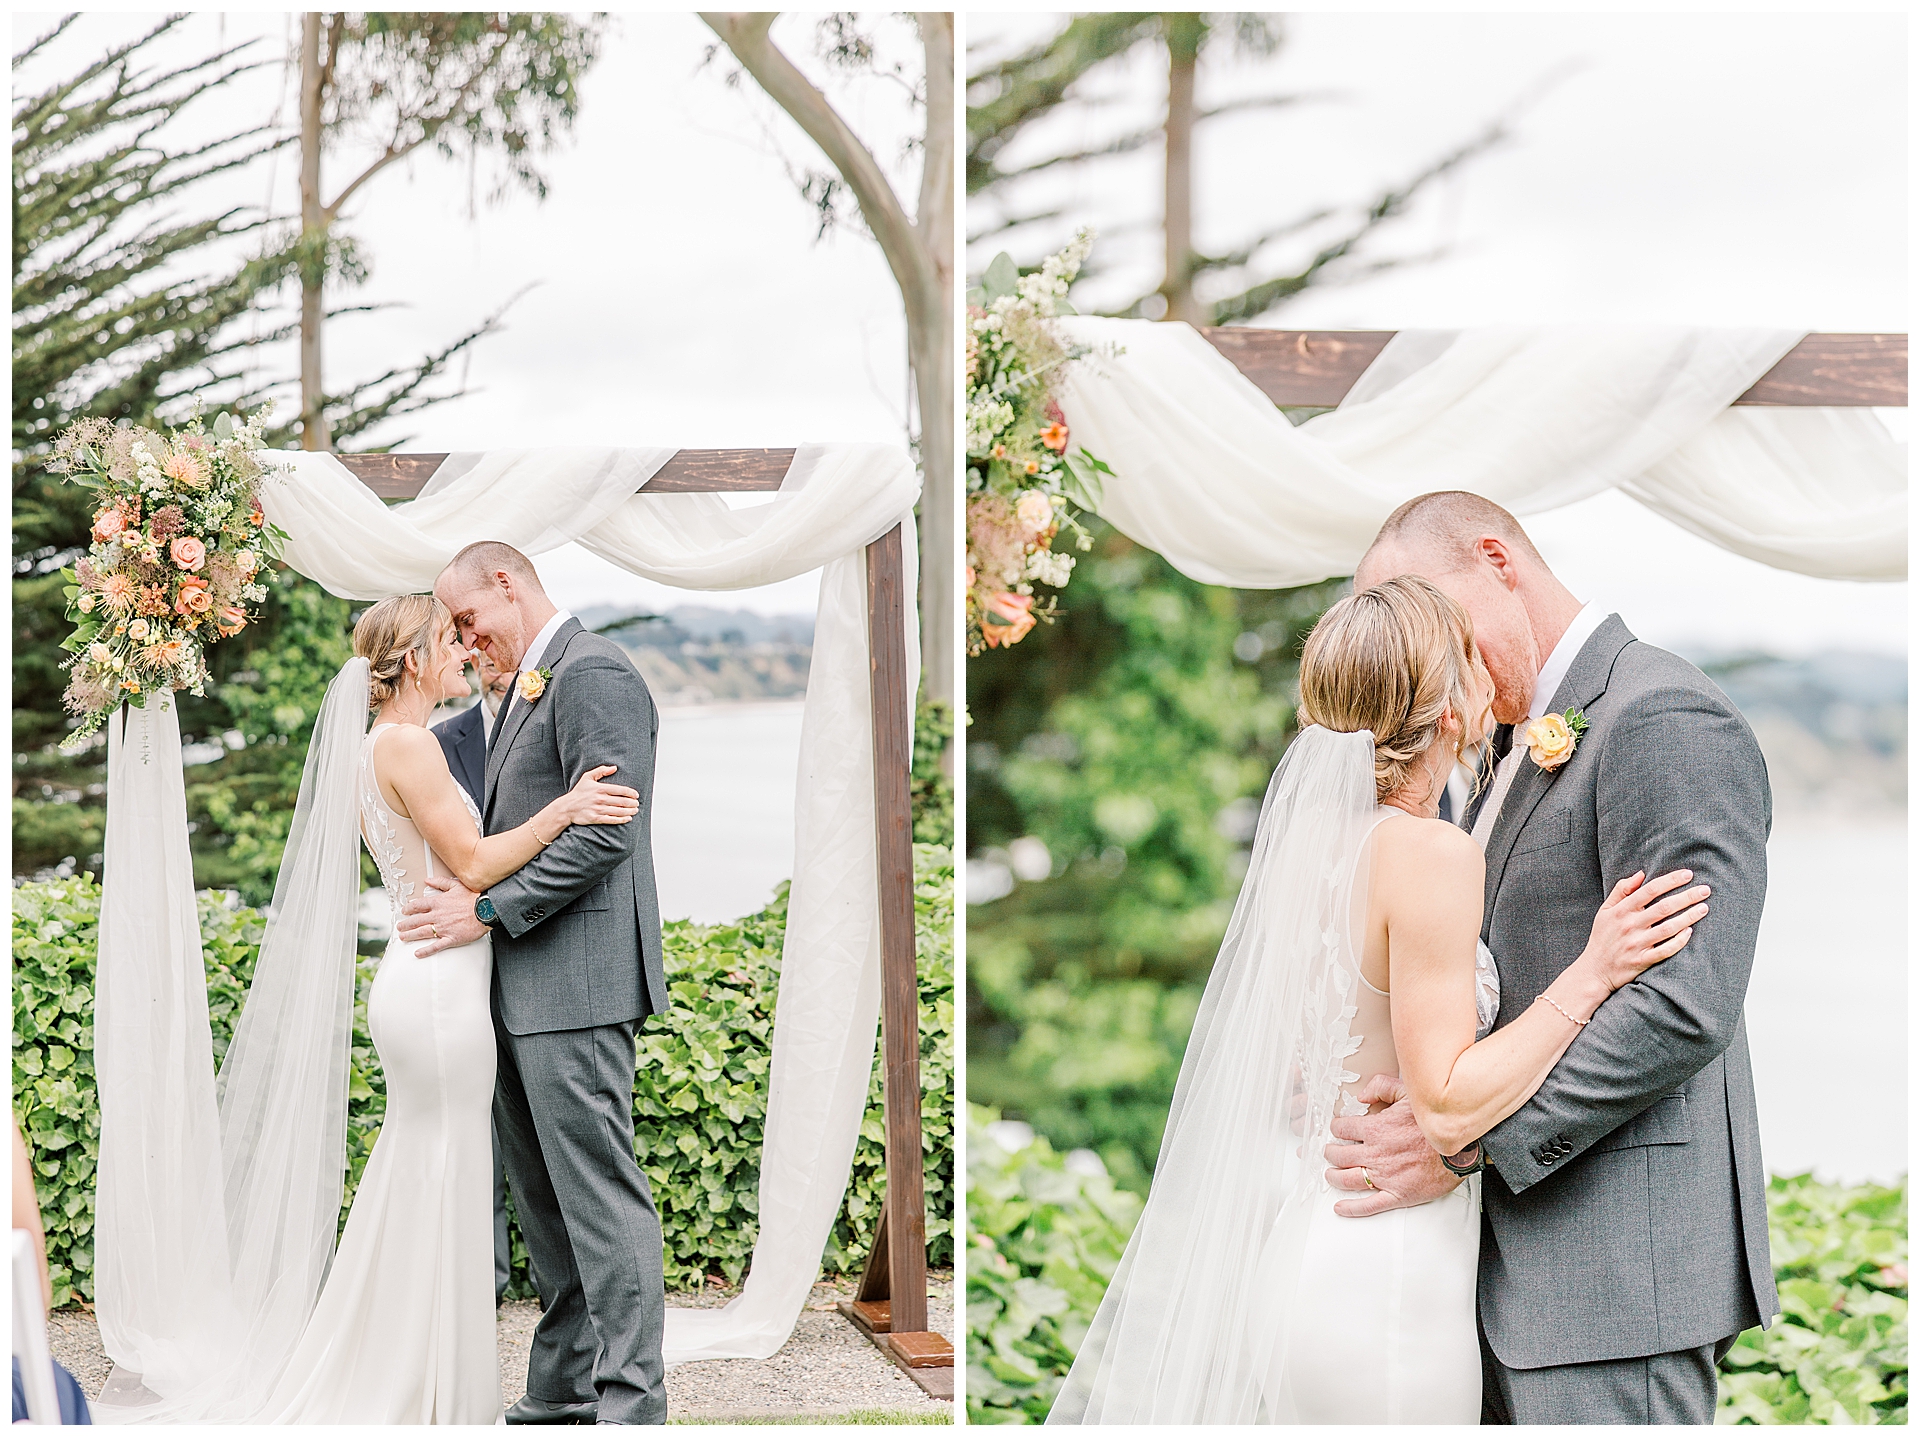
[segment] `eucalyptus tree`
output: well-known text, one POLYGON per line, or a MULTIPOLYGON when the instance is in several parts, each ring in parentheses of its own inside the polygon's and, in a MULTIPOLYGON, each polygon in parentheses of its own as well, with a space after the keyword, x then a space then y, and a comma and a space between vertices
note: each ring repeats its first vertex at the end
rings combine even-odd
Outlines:
MULTIPOLYGON (((492 158, 498 166, 494 196, 519 187, 543 199, 548 187, 537 160, 573 127, 579 108, 579 81, 597 59, 604 19, 576 20, 556 13, 456 12, 400 13, 306 12, 299 17, 299 228, 301 443, 306 449, 330 449, 340 427, 323 382, 324 295, 328 282, 355 284, 366 275, 366 261, 340 224, 344 209, 380 174, 424 149, 450 160, 492 158), (323 171, 328 157, 345 162, 347 178, 335 180, 329 199, 323 171)), ((429 361, 438 369, 457 350, 486 332, 491 322, 429 361)), ((349 408, 346 419, 365 423, 367 416, 349 408)))
POLYGON ((702 13, 740 65, 818 147, 835 172, 829 175, 803 166, 796 178, 802 194, 819 212, 822 230, 854 219, 842 206, 849 195, 860 224, 880 247, 902 297, 919 419, 918 449, 923 478, 920 520, 922 548, 921 627, 925 693, 931 698, 951 704, 958 621, 951 564, 955 538, 953 170, 956 138, 952 121, 955 56, 953 15, 947 11, 913 14, 923 62, 918 76, 879 66, 876 43, 851 13, 815 17, 821 60, 842 72, 878 74, 906 84, 923 118, 922 132, 908 143, 920 156, 919 184, 911 203, 892 183, 870 144, 857 135, 824 92, 800 70, 770 37, 775 13, 702 13))

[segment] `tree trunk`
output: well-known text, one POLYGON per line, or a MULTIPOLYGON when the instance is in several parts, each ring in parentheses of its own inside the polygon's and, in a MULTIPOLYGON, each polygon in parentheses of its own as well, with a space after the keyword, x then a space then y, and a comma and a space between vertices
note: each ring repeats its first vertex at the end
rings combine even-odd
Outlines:
POLYGON ((302 14, 300 96, 301 148, 300 186, 301 206, 300 282, 301 286, 300 355, 302 449, 323 451, 331 448, 329 426, 323 411, 322 362, 323 289, 326 269, 326 225, 321 198, 322 76, 320 53, 322 14, 311 12, 302 14))
POLYGON ((1192 194, 1192 144, 1195 72, 1204 23, 1199 15, 1168 15, 1166 33, 1169 55, 1168 105, 1165 126, 1165 278, 1161 291, 1167 302, 1163 318, 1199 325, 1205 322, 1193 293, 1192 194))
MULTIPOLYGON (((954 705, 958 623, 955 574, 956 513, 953 295, 954 291, 953 208, 954 138, 954 21, 951 13, 922 13, 919 18, 926 62, 927 104, 925 159, 915 231, 928 252, 935 283, 930 303, 908 298, 909 355, 917 390, 923 487, 920 509, 921 566, 920 613, 924 694, 954 705)), ((942 761, 951 764, 954 745, 942 761)))

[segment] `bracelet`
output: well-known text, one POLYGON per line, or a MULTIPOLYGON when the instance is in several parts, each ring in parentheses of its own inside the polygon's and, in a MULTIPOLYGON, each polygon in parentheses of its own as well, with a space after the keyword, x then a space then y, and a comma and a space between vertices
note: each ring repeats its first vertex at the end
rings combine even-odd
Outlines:
POLYGON ((551 844, 552 840, 548 840, 541 837, 535 820, 529 818, 528 825, 536 840, 543 849, 551 844))
POLYGON ((1563 1016, 1580 1028, 1587 1026, 1591 1019, 1583 1020, 1575 1017, 1546 993, 1542 993, 1536 1000, 1546 1002, 1563 1016))

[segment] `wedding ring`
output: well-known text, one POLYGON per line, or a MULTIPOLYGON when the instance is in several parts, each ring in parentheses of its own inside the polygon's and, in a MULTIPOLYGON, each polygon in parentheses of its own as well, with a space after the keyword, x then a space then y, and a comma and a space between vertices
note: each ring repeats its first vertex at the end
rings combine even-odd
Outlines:
POLYGON ((438 933, 436 925, 430 923, 429 928, 432 938, 437 941, 440 936, 438 933))
POLYGON ((1366 1187, 1371 1190, 1378 1190, 1372 1180, 1370 1174, 1366 1168, 1362 1167, 1360 1170, 1366 1187))

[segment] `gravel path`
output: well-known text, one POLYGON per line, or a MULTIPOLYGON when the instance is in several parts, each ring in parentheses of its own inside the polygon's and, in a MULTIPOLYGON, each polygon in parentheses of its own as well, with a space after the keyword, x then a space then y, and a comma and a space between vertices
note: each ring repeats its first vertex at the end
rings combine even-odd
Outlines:
MULTIPOLYGON (((774 1417, 829 1419, 854 1412, 951 1417, 954 1404, 930 1398, 834 1309, 835 1301, 852 1295, 852 1281, 816 1284, 788 1342, 770 1359, 713 1361, 684 1364, 667 1374, 670 1418, 703 1423, 774 1417)), ((90 1397, 97 1396, 111 1369, 91 1314, 70 1308, 53 1314, 48 1325, 52 1354, 74 1374, 90 1397)), ((507 1302, 499 1314, 499 1354, 503 1402, 509 1405, 523 1395, 531 1335, 540 1315, 537 1302, 507 1302)), ((953 1273, 929 1273, 929 1322, 951 1341, 954 1335, 953 1273)), ((696 1294, 670 1293, 667 1304, 676 1307, 719 1307, 737 1295, 737 1289, 715 1288, 696 1294)))

